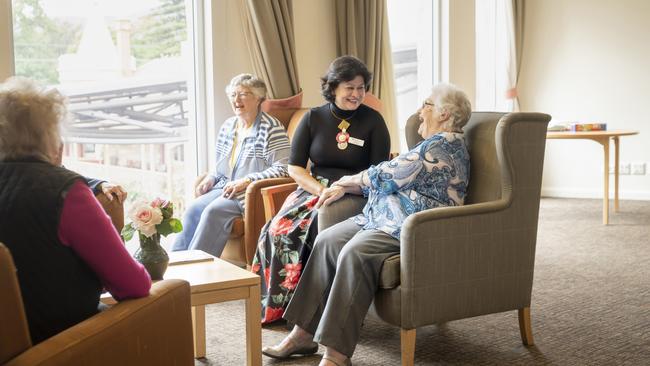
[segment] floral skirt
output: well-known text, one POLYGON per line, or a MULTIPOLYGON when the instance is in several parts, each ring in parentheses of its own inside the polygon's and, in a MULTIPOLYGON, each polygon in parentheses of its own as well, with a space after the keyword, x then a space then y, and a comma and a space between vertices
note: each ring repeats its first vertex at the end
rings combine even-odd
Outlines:
POLYGON ((314 207, 319 197, 299 188, 288 196, 278 214, 263 227, 258 243, 258 247, 252 265, 252 271, 262 277, 261 295, 262 299, 262 323, 267 324, 281 319, 285 309, 292 296, 310 252, 317 232, 316 218, 317 211, 314 207))

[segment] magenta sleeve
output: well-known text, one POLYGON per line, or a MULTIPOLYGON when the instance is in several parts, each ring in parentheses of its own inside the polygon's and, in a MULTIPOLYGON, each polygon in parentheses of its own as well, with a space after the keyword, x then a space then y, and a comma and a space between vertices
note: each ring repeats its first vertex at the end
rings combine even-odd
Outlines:
POLYGON ((126 249, 112 222, 90 190, 82 181, 77 181, 69 190, 65 198, 59 224, 58 233, 62 243, 72 248, 77 255, 82 258, 97 275, 104 286, 116 300, 148 296, 151 285, 151 279, 144 267, 133 259, 126 249))

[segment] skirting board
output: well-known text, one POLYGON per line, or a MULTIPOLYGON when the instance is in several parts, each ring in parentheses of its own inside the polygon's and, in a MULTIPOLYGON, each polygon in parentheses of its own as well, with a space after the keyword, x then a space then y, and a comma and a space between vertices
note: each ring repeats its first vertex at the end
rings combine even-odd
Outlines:
MULTIPOLYGON (((598 190, 586 190, 574 188, 564 188, 542 187, 541 194, 542 197, 571 198, 578 198, 603 199, 603 193, 602 189, 598 190)), ((619 199, 624 200, 650 200, 650 191, 644 190, 619 190, 619 199)), ((609 198, 613 200, 614 196, 613 187, 610 187, 610 193, 609 198)))

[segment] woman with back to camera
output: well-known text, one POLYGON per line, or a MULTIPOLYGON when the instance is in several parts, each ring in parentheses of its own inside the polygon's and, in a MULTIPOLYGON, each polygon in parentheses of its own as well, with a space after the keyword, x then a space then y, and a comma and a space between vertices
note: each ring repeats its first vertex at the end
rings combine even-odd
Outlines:
POLYGON ((88 318, 97 313, 102 288, 106 289, 118 300, 147 296, 151 285, 150 277, 142 265, 132 260, 115 228, 88 186, 85 179, 76 173, 61 167, 62 141, 59 126, 67 113, 64 98, 57 90, 46 90, 25 79, 13 78, 0 85, 0 241, 7 246, 14 260, 32 342, 36 344, 88 318))
POLYGON ((288 196, 279 212, 262 230, 253 264, 253 271, 262 277, 262 323, 269 323, 280 319, 298 281, 304 264, 309 255, 317 230, 315 205, 319 198, 342 194, 342 187, 330 185, 345 175, 352 175, 389 158, 390 139, 387 127, 380 113, 362 104, 372 77, 366 66, 357 57, 343 56, 334 60, 321 80, 321 92, 327 103, 319 107, 313 108, 306 113, 297 128, 291 144, 291 154, 289 160, 289 174, 298 184, 298 189, 288 196), (308 160, 311 164, 308 171, 308 160))

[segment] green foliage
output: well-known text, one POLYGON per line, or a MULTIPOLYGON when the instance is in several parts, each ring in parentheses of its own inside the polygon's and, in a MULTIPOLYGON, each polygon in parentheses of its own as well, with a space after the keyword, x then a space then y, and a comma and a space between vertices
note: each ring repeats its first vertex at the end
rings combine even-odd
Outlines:
POLYGON ((127 242, 131 240, 136 230, 132 225, 132 223, 129 223, 124 226, 121 232, 121 235, 124 241, 127 242))
POLYGON ((132 40, 133 53, 139 66, 140 65, 156 58, 180 55, 181 49, 181 43, 187 39, 185 4, 185 0, 160 0, 161 4, 148 15, 144 17, 134 25, 134 30, 132 40))
MULTIPOLYGON (((162 236, 166 236, 172 233, 178 233, 182 231, 183 227, 181 221, 173 217, 174 208, 171 202, 157 198, 151 202, 140 201, 133 204, 136 206, 129 214, 131 222, 125 225, 120 233, 125 242, 129 242, 137 230, 141 236, 145 232, 149 231, 153 222, 150 218, 154 218, 154 215, 147 215, 150 219, 143 219, 140 214, 146 215, 147 212, 159 211, 162 217, 160 223, 155 225, 155 233, 162 236), (140 222, 134 225, 134 221, 140 222), (140 226, 138 230, 135 226, 140 226)), ((149 235, 153 234, 152 231, 149 235)))
POLYGON ((172 233, 177 233, 182 231, 182 224, 180 220, 173 218, 168 220, 164 220, 161 224, 156 225, 156 228, 159 234, 163 236, 166 236, 172 233))
POLYGON ((80 38, 80 26, 56 19, 49 18, 44 12, 39 0, 13 0, 13 21, 14 55, 17 75, 31 78, 49 84, 59 83, 57 68, 58 64, 58 57, 66 53, 72 52, 76 47, 80 38))

